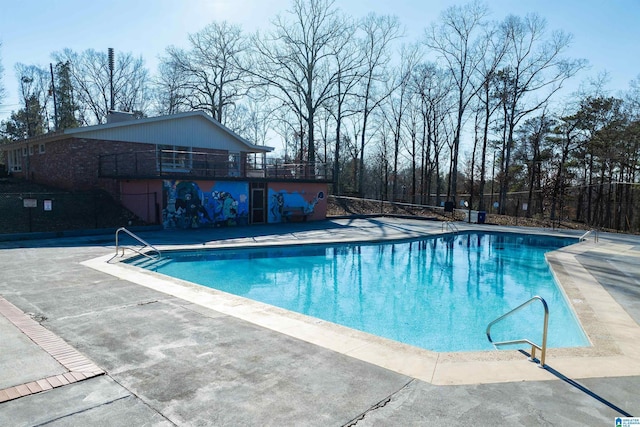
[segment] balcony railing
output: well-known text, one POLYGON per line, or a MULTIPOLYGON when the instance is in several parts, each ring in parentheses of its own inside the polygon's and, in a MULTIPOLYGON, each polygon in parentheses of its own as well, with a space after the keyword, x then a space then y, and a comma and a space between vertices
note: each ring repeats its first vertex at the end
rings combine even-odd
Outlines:
POLYGON ((183 151, 163 150, 161 151, 150 151, 128 152, 100 155, 99 160, 98 173, 101 178, 124 178, 128 179, 143 178, 189 178, 193 179, 222 178, 259 178, 285 180, 315 180, 324 181, 331 180, 331 169, 328 165, 318 162, 312 164, 308 162, 296 163, 285 162, 281 159, 267 159, 249 156, 243 164, 236 159, 224 154, 183 151))

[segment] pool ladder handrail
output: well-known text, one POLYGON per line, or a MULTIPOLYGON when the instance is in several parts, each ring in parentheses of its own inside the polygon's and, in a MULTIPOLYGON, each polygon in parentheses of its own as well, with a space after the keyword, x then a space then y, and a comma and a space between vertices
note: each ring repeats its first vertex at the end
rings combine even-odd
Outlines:
POLYGON ((128 248, 137 253, 150 259, 157 259, 161 258, 161 252, 155 247, 124 227, 121 227, 116 230, 115 236, 115 240, 116 252, 115 256, 118 256, 118 252, 120 247, 122 250, 122 256, 124 256, 124 252, 126 248, 128 248), (119 246, 119 232, 124 232, 137 241, 142 244, 142 248, 138 248, 133 246, 119 246), (157 254, 155 257, 148 254, 144 252, 145 248, 149 248, 157 254))
POLYGON ((442 225, 442 231, 445 231, 445 227, 448 231, 450 231, 454 233, 458 233, 459 231, 458 227, 456 226, 454 222, 450 221, 444 221, 442 225))
POLYGON ((535 363, 536 359, 536 349, 540 350, 541 353, 538 366, 541 368, 545 368, 545 362, 548 324, 549 310, 546 302, 541 296, 535 296, 517 307, 504 314, 488 324, 486 331, 488 340, 496 347, 504 345, 521 344, 527 344, 531 345, 531 352, 529 360, 535 363), (527 339, 511 340, 508 341, 494 342, 491 336, 490 331, 492 326, 524 307, 537 300, 542 303, 544 310, 544 320, 542 341, 542 345, 539 345, 527 339))
POLYGON ((598 243, 598 230, 596 229, 591 229, 586 232, 579 238, 579 242, 587 241, 586 240, 586 239, 589 235, 593 234, 594 236, 594 243, 598 243))

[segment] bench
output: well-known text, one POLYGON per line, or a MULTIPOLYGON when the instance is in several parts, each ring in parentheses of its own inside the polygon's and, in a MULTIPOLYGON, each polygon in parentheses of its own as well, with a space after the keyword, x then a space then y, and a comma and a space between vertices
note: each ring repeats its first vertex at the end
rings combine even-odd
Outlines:
POLYGON ((305 208, 301 207, 284 207, 282 213, 282 217, 287 222, 302 221, 306 221, 309 213, 305 212, 305 208))

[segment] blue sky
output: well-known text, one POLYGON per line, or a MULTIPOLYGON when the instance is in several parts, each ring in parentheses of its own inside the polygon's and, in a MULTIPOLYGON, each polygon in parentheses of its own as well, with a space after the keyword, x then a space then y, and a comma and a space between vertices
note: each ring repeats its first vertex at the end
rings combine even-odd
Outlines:
MULTIPOLYGON (((81 0, 59 0, 48 2, 37 0, 0 0, 0 59, 4 68, 3 82, 9 96, 0 107, 0 119, 6 118, 10 111, 21 108, 17 96, 17 80, 14 70, 15 63, 19 62, 47 67, 51 60, 50 53, 68 48, 79 52, 90 48, 105 51, 111 46, 117 51, 142 55, 151 73, 155 72, 158 57, 170 45, 187 47, 187 35, 198 31, 212 21, 227 21, 241 25, 246 32, 268 28, 273 17, 287 10, 290 4, 289 0, 115 0, 96 2, 81 0)), ((509 13, 521 15, 535 11, 547 20, 549 29, 561 29, 574 35, 574 41, 567 54, 575 58, 586 58, 591 67, 579 75, 573 84, 577 87, 580 81, 607 70, 611 80, 608 86, 612 94, 628 88, 629 81, 640 76, 640 0, 487 0, 492 19, 499 20, 509 13)), ((464 1, 440 0, 336 0, 335 5, 354 18, 371 12, 396 15, 406 28, 407 41, 417 40, 429 24, 438 18, 440 12, 450 5, 463 5, 464 1)))

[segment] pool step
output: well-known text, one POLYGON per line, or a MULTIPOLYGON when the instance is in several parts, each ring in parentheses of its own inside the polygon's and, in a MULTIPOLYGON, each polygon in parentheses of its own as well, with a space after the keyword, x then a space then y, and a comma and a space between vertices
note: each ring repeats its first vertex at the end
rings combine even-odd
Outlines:
POLYGON ((144 258, 130 264, 145 269, 154 270, 161 266, 165 265, 172 262, 172 258, 166 258, 154 259, 144 258))

